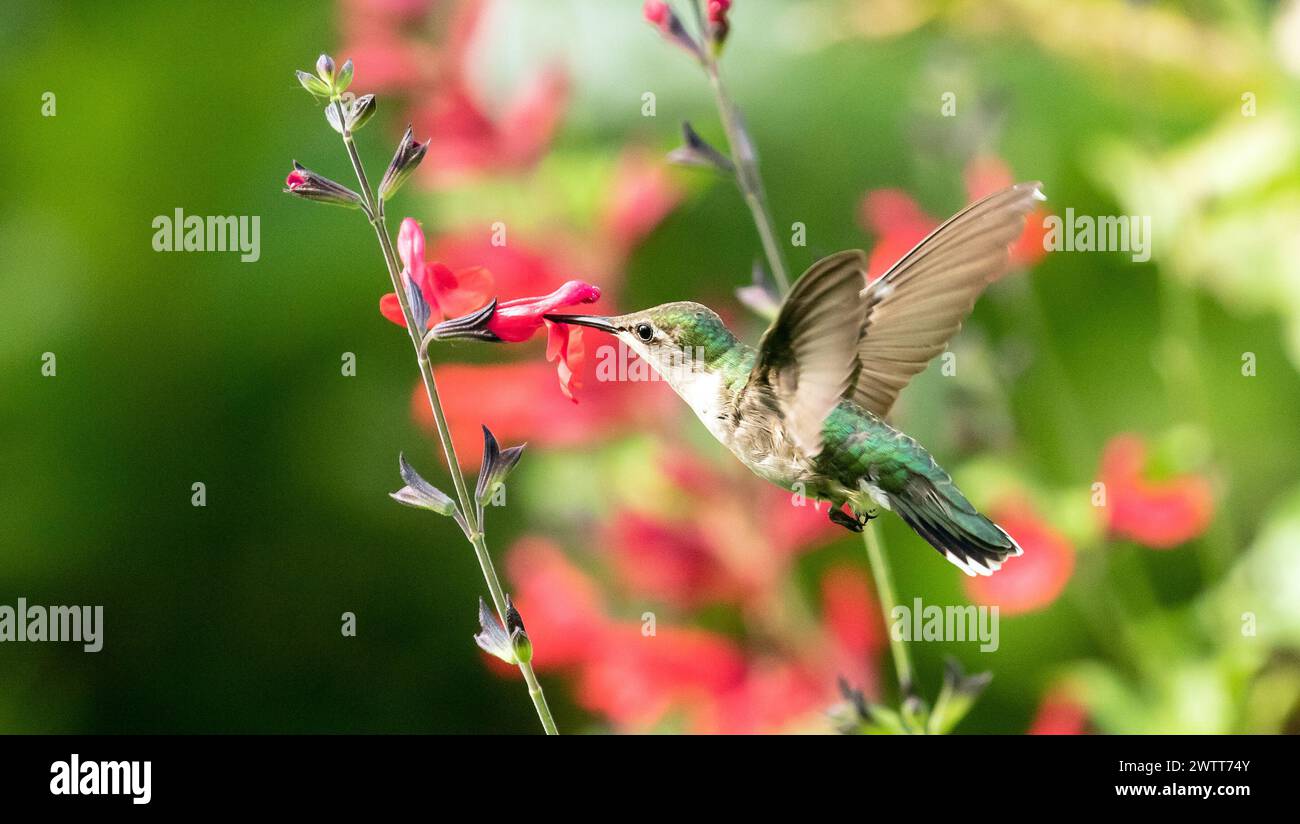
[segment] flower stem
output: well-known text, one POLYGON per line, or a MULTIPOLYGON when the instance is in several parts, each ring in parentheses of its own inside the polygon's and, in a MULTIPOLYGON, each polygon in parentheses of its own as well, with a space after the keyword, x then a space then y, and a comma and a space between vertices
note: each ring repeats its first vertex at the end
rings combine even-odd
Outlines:
POLYGON ((905 641, 894 636, 891 627, 893 613, 897 602, 894 592, 891 571, 883 547, 883 542, 878 533, 878 526, 873 522, 867 522, 863 532, 864 540, 885 623, 900 689, 900 698, 906 698, 912 694, 915 682, 914 671, 909 652, 905 641))
MULTIPOLYGON (((727 92, 720 74, 715 49, 709 43, 703 50, 702 61, 710 83, 728 142, 737 184, 753 217, 769 266, 778 289, 782 295, 789 291, 790 281, 780 248, 759 169, 757 155, 739 109, 727 92)), ((702 38, 708 38, 708 30, 700 2, 695 2, 694 7, 702 38)))
MULTIPOLYGON (((472 506, 469 492, 448 426, 430 361, 422 345, 422 330, 418 329, 410 306, 398 263, 386 225, 382 202, 376 200, 361 162, 350 131, 344 129, 343 140, 352 166, 362 190, 366 214, 377 236, 389 275, 399 302, 409 336, 415 349, 420 372, 462 513, 469 526, 469 540, 473 547, 499 619, 504 626, 506 611, 505 595, 488 550, 476 506, 472 506)), ((530 663, 517 662, 528 686, 531 699, 544 730, 549 735, 559 734, 541 687, 530 663)), ((339 119, 343 123, 343 113, 339 106, 339 119)))

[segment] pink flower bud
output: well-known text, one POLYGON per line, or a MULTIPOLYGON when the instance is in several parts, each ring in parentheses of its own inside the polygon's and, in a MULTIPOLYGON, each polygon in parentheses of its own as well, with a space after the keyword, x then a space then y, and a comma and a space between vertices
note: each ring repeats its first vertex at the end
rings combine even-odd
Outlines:
POLYGON ((661 28, 665 27, 668 21, 671 12, 667 4, 664 0, 646 0, 643 7, 643 15, 647 21, 661 28))

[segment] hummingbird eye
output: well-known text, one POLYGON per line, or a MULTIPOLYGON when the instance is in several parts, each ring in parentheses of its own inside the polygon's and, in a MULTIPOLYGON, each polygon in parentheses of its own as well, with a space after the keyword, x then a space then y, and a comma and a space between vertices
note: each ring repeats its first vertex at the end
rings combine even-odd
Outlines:
POLYGON ((650 342, 654 336, 654 330, 650 323, 643 322, 635 325, 635 332, 638 338, 644 342, 650 342))

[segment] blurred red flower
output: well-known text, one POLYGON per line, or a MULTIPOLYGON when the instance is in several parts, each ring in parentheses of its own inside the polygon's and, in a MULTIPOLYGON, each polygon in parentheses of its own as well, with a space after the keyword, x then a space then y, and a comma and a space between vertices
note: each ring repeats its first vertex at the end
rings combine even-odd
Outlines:
POLYGON ((698 606, 703 603, 733 599, 739 595, 738 582, 729 576, 708 540, 692 521, 674 522, 642 512, 623 510, 615 514, 605 529, 604 544, 609 547, 620 582, 634 592, 684 607, 698 606))
POLYGON ((788 575, 792 556, 839 537, 836 527, 810 503, 797 507, 791 494, 740 471, 726 472, 684 449, 667 448, 656 460, 664 479, 672 484, 679 496, 656 494, 653 509, 641 508, 635 503, 614 511, 603 536, 620 584, 636 595, 658 599, 677 607, 688 608, 718 602, 759 604, 774 596, 781 581, 788 575))
MULTIPOLYGON (((525 442, 540 448, 569 447, 631 431, 653 428, 672 415, 680 401, 663 383, 630 383, 590 382, 583 390, 583 403, 575 406, 554 390, 555 371, 538 360, 484 365, 447 364, 437 366, 437 378, 447 419, 463 465, 469 468, 477 466, 482 424, 487 424, 501 442, 525 442)), ((422 385, 414 386, 410 408, 417 422, 432 432, 433 420, 422 385)))
POLYGON ((969 597, 979 604, 998 606, 1002 614, 1009 616, 1043 609, 1053 603, 1064 590, 1073 574, 1076 560, 1075 551, 1067 539, 1042 519, 1025 500, 1013 500, 991 508, 991 517, 1023 547, 1023 555, 1009 560, 996 574, 987 577, 967 578, 964 582, 969 597))
POLYGON ((1108 441, 1102 456, 1100 474, 1105 487, 1108 528, 1111 535, 1132 540, 1153 549, 1169 549, 1202 535, 1213 518, 1213 497, 1209 481, 1200 475, 1186 474, 1159 480, 1146 478, 1147 446, 1138 435, 1121 434, 1108 441))
POLYGON ((511 235, 509 243, 493 243, 489 232, 476 229, 471 231, 455 231, 442 233, 432 238, 430 256, 444 262, 454 268, 481 266, 492 272, 498 294, 511 296, 544 294, 560 287, 568 278, 562 273, 576 270, 575 262, 570 260, 558 250, 538 245, 516 233, 511 235))
POLYGON ((868 684, 872 681, 868 666, 883 649, 887 641, 880 607, 869 585, 866 574, 860 567, 841 565, 827 571, 820 582, 822 599, 822 623, 830 635, 834 657, 834 670, 850 682, 856 684, 868 684))
POLYGON ((451 184, 484 172, 511 171, 528 168, 543 154, 560 121, 568 96, 568 77, 557 69, 537 73, 493 112, 469 80, 473 45, 481 32, 486 3, 476 0, 435 4, 447 12, 443 42, 433 47, 408 33, 429 26, 434 3, 423 0, 348 0, 343 7, 342 27, 348 42, 344 51, 352 56, 358 77, 366 77, 367 88, 404 93, 409 99, 407 118, 419 133, 432 135, 430 147, 418 175, 436 185, 451 184))
POLYGON ((524 614, 529 635, 534 641, 534 664, 540 669, 565 666, 585 660, 590 649, 604 643, 608 627, 602 595, 594 581, 569 560, 553 542, 543 538, 525 536, 514 545, 507 556, 507 565, 510 577, 516 584, 514 600, 524 614))
MULTIPOLYGON (((821 619, 788 621, 792 592, 744 592, 707 529, 625 510, 604 531, 605 536, 628 532, 650 544, 636 551, 665 553, 667 570, 614 557, 609 568, 616 581, 635 590, 640 598, 661 596, 676 608, 703 606, 714 598, 740 599, 746 631, 735 636, 667 624, 667 614, 650 609, 652 620, 620 620, 609 615, 595 578, 583 571, 554 544, 535 538, 521 539, 506 556, 518 604, 536 648, 537 669, 573 675, 577 702, 621 730, 644 730, 681 724, 692 733, 740 733, 819 728, 825 707, 835 700, 835 680, 842 675, 875 690, 875 659, 885 643, 883 621, 861 569, 845 566, 830 569, 821 580, 822 604, 821 619)), ((743 546, 752 555, 771 554, 769 546, 743 546)), ((731 489, 730 496, 745 499, 746 489, 731 489)), ((744 508, 725 517, 744 519, 744 508)))
MULTIPOLYGON (((968 198, 972 202, 1013 185, 1017 182, 1005 161, 994 155, 980 155, 971 160, 964 169, 964 177, 968 198)), ((1010 257, 1012 266, 1029 266, 1040 260, 1047 253, 1043 241, 1047 230, 1044 225, 1045 209, 1037 208, 1027 216, 1025 228, 1020 237, 1010 248, 1010 257)))
MULTIPOLYGON (((939 221, 928 215, 910 195, 900 189, 878 189, 866 193, 859 207, 859 221, 861 226, 876 237, 877 241, 869 258, 868 279, 876 279, 939 225, 939 221)), ((1009 168, 1000 158, 990 155, 975 157, 965 166, 964 177, 968 202, 973 202, 1016 183, 1009 168)), ((1044 256, 1045 249, 1042 243, 1046 230, 1043 224, 1044 212, 1038 208, 1028 216, 1025 229, 1020 238, 1010 246, 1010 259, 1013 266, 1030 266, 1044 256)))
POLYGON ((1027 733, 1031 735, 1081 735, 1088 733, 1088 717, 1086 709, 1063 690, 1053 690, 1048 693, 1042 701, 1027 733))
POLYGON ((676 183, 662 159, 645 151, 628 150, 619 158, 600 218, 603 234, 613 246, 613 251, 620 257, 624 256, 647 236, 680 202, 684 194, 682 187, 676 183))

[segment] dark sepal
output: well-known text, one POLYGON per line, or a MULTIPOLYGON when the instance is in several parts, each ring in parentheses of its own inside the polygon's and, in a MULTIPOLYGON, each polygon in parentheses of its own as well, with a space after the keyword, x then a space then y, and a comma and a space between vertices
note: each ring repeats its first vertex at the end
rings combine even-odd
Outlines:
POLYGON ((533 651, 531 641, 525 630, 521 615, 507 593, 505 597, 506 603, 506 613, 505 620, 506 630, 509 634, 512 651, 517 661, 525 664, 531 662, 533 651))
POLYGON ((407 506, 429 510, 453 518, 468 536, 470 532, 466 522, 456 502, 424 479, 405 461, 404 454, 399 454, 399 471, 406 486, 389 495, 395 500, 407 506))
POLYGON ((423 143, 415 143, 412 129, 409 124, 382 179, 378 190, 380 199, 386 201, 397 191, 418 166, 427 152, 430 141, 427 140, 423 143))
POLYGON ((402 279, 407 301, 417 329, 422 330, 426 329, 431 315, 431 307, 425 299, 421 288, 413 280, 406 271, 402 273, 402 279))
POLYGON ((518 463, 526 445, 522 445, 502 450, 497 440, 485 425, 483 426, 484 444, 483 457, 476 487, 475 497, 480 513, 518 463))
POLYGON ((682 121, 683 144, 669 153, 667 159, 675 164, 711 168, 726 174, 734 174, 735 168, 731 160, 702 138, 693 128, 689 121, 682 121))
POLYGON ((992 672, 986 672, 970 675, 966 674, 960 662, 949 656, 945 661, 943 683, 940 693, 929 719, 928 731, 937 734, 945 734, 952 731, 969 711, 979 696, 992 680, 992 672))
POLYGON ((829 710, 829 714, 838 732, 848 735, 859 734, 907 734, 911 731, 900 713, 880 705, 868 701, 861 690, 853 688, 842 676, 838 681, 839 689, 845 701, 829 710))
POLYGON ((360 208, 363 204, 361 196, 345 186, 312 171, 295 160, 293 163, 294 171, 290 176, 284 192, 309 200, 352 208, 360 208))
POLYGON ((447 320, 435 325, 431 331, 430 337, 434 340, 463 339, 472 339, 490 342, 500 342, 500 338, 486 327, 495 313, 497 302, 495 298, 482 308, 470 314, 447 320))

